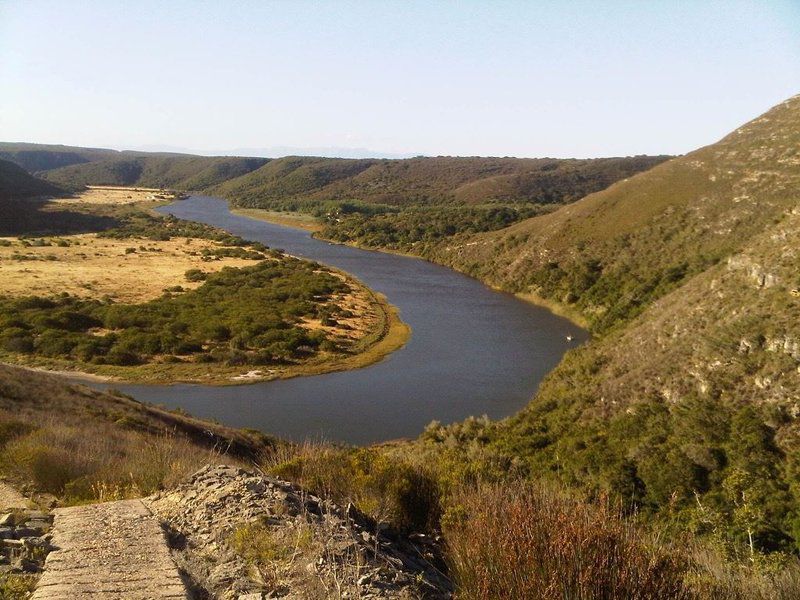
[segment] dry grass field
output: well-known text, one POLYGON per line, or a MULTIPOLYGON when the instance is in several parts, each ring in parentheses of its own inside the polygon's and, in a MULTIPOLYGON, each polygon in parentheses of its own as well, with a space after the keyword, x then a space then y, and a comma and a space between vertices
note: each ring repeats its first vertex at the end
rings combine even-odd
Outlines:
POLYGON ((201 250, 218 246, 217 242, 201 239, 179 238, 163 241, 102 238, 95 234, 76 235, 37 239, 32 242, 47 244, 40 246, 31 245, 32 240, 22 240, 15 238, 0 238, 0 288, 6 296, 48 296, 63 292, 86 298, 102 298, 107 296, 117 302, 130 303, 144 302, 160 296, 165 289, 179 285, 186 289, 197 288, 201 282, 188 282, 184 275, 187 270, 198 268, 212 273, 226 267, 238 267, 254 264, 252 260, 224 257, 211 261, 204 260, 201 250))
POLYGON ((144 203, 161 203, 176 199, 180 196, 174 192, 151 188, 138 187, 134 188, 110 186, 88 186, 88 189, 73 196, 56 199, 52 202, 59 204, 120 205, 126 205, 144 203))

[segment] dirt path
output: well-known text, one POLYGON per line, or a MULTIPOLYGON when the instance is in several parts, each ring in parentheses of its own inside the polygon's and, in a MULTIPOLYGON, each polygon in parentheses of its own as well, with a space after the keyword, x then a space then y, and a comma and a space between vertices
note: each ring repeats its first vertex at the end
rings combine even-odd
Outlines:
POLYGON ((186 589, 170 554, 164 534, 158 521, 139 499, 59 509, 55 511, 52 545, 56 548, 47 557, 44 573, 31 600, 74 600, 78 598, 91 597, 97 600, 123 599, 128 600, 163 599, 181 599, 188 598, 186 589))
POLYGON ((5 511, 10 509, 27 508, 30 506, 30 502, 15 489, 4 482, 0 480, 0 512, 5 511))

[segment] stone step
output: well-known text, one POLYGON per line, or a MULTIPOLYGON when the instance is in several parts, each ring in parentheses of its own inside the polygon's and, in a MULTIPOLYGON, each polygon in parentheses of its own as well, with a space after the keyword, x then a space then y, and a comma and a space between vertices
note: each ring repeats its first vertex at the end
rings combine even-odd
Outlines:
POLYGON ((139 499, 59 509, 55 511, 52 545, 56 548, 48 554, 44 571, 31 600, 74 600, 88 596, 98 600, 116 600, 183 599, 188 598, 187 590, 171 557, 164 533, 158 521, 139 499))

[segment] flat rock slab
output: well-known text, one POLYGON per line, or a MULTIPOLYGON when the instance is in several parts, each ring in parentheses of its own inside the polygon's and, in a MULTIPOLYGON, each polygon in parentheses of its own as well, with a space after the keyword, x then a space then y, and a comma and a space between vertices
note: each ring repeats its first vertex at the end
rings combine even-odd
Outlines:
POLYGON ((86 597, 102 600, 186 599, 188 595, 180 575, 171 557, 164 533, 158 521, 140 500, 121 501, 60 509, 55 511, 52 545, 56 548, 47 556, 44 572, 31 600, 75 600, 86 597))

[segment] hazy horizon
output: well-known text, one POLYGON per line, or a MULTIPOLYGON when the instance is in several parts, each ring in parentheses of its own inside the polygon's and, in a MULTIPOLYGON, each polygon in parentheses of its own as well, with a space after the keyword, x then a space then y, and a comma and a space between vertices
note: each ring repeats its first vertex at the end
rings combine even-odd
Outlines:
POLYGON ((371 2, 198 4, 189 2, 128 4, 108 2, 60 3, 8 0, 0 3, 0 139, 122 149, 175 148, 192 153, 266 155, 280 149, 319 155, 406 157, 415 155, 553 157, 628 156, 642 154, 680 154, 713 142, 741 124, 800 91, 800 4, 790 1, 760 2, 611 2, 607 4, 534 2, 463 3, 371 2))

